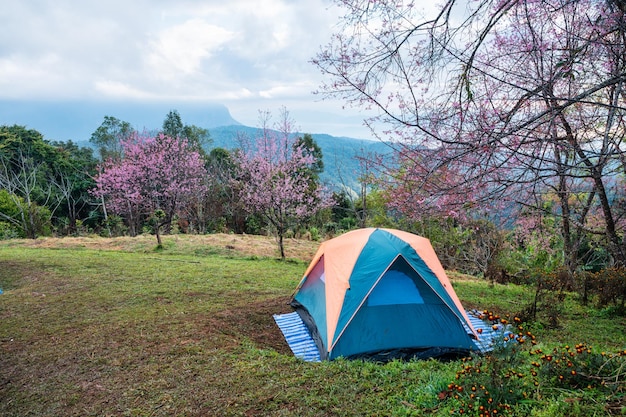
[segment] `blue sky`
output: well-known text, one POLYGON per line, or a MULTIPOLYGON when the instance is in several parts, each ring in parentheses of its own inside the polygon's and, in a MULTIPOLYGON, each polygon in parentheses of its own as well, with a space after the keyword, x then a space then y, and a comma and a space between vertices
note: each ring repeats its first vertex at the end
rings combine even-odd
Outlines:
POLYGON ((366 138, 370 136, 362 123, 364 114, 354 109, 342 109, 342 102, 322 100, 311 93, 320 84, 322 75, 309 61, 329 39, 337 24, 340 12, 326 0, 179 0, 175 1, 157 0, 54 0, 10 0, 3 3, 0 14, 0 100, 40 101, 116 101, 144 103, 158 101, 171 103, 172 108, 183 102, 215 102, 227 106, 236 120, 250 126, 258 125, 258 110, 278 111, 281 106, 286 106, 301 131, 366 138))

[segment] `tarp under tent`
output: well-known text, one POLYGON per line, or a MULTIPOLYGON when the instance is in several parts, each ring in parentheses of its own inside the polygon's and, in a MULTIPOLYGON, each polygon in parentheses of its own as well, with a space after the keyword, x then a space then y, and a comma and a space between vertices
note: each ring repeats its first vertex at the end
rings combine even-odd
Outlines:
POLYGON ((295 291, 291 303, 294 313, 274 317, 294 353, 300 352, 306 360, 330 360, 341 357, 350 358, 371 358, 381 360, 402 357, 435 357, 464 355, 482 349, 476 342, 478 336, 428 239, 407 232, 391 229, 367 228, 352 231, 322 243, 295 291))

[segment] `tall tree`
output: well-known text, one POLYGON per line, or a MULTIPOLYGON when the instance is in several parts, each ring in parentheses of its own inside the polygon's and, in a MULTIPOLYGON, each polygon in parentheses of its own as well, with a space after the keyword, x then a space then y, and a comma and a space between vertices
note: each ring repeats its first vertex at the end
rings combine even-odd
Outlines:
POLYGON ((181 116, 177 110, 171 110, 166 116, 163 123, 161 131, 163 135, 175 138, 182 138, 186 139, 191 147, 195 150, 201 153, 203 157, 207 157, 205 149, 211 144, 211 138, 208 130, 194 125, 187 125, 183 124, 181 116))
POLYGON ((245 223, 246 211, 238 197, 238 190, 233 187, 232 179, 236 177, 237 168, 231 152, 223 148, 213 148, 209 154, 207 161, 208 178, 209 182, 208 186, 209 192, 206 201, 208 210, 213 220, 224 224, 225 227, 238 233, 243 233, 245 230, 245 223))
POLYGON ((50 179, 56 190, 57 198, 60 204, 55 216, 60 229, 62 229, 64 219, 67 219, 66 232, 72 234, 77 232, 77 221, 86 217, 93 200, 88 191, 94 187, 94 178, 98 161, 94 158, 92 149, 81 147, 71 141, 67 142, 54 142, 50 144, 56 148, 58 155, 57 161, 52 168, 50 179))
POLYGON ((576 254, 576 245, 572 230, 597 232, 586 221, 589 212, 595 210, 602 215, 604 233, 617 263, 626 264, 626 249, 616 211, 607 182, 618 171, 626 173, 622 139, 626 136, 624 83, 626 79, 626 31, 625 8, 620 0, 550 0, 538 2, 510 0, 483 0, 469 3, 452 0, 444 3, 429 17, 413 2, 336 1, 346 9, 343 29, 314 61, 331 79, 321 89, 321 93, 343 98, 352 104, 377 108, 381 115, 370 122, 373 128, 379 123, 386 125, 386 134, 398 140, 399 170, 392 173, 399 179, 397 186, 410 193, 414 202, 444 209, 448 213, 460 213, 469 206, 475 212, 480 206, 497 211, 501 207, 496 202, 528 202, 549 190, 559 195, 558 215, 563 219, 561 229, 569 254, 576 254), (573 196, 583 196, 573 205, 573 196))
POLYGON ((6 193, 3 197, 5 201, 11 200, 11 204, 2 206, 10 210, 4 211, 0 207, 0 219, 18 227, 26 237, 34 239, 43 234, 45 229, 49 227, 52 214, 44 205, 37 204, 36 197, 45 197, 45 202, 48 202, 52 193, 52 187, 43 189, 39 183, 38 178, 47 167, 41 162, 37 162, 20 150, 17 154, 17 159, 12 161, 4 155, 0 155, 0 190, 6 193))
POLYGON ((155 224, 154 228, 158 244, 162 245, 160 229, 171 221, 174 215, 186 205, 191 197, 204 192, 203 178, 207 175, 203 161, 198 152, 191 149, 186 139, 174 138, 160 134, 155 137, 135 135, 131 140, 122 143, 124 158, 119 161, 110 158, 104 165, 102 171, 96 178, 96 187, 93 191, 96 196, 107 199, 109 209, 124 216, 131 227, 131 234, 136 234, 139 223, 143 218, 150 218, 155 224))
POLYGON ((316 161, 311 150, 294 144, 293 123, 287 110, 282 108, 279 122, 271 129, 271 115, 268 111, 260 113, 261 125, 260 133, 254 143, 245 143, 244 149, 235 154, 234 160, 238 168, 238 172, 233 184, 238 191, 242 203, 253 212, 259 214, 271 224, 276 232, 281 258, 285 259, 284 236, 288 229, 295 221, 310 217, 326 204, 322 196, 322 190, 318 183, 316 190, 311 190, 309 171, 316 161))
POLYGON ((56 164, 58 155, 54 147, 44 140, 43 136, 37 130, 27 129, 23 126, 0 126, 0 189, 6 190, 9 198, 13 200, 13 206, 19 208, 17 218, 9 213, 0 213, 1 218, 19 227, 28 238, 35 238, 49 230, 52 216, 58 205, 58 201, 54 197, 54 189, 50 180, 51 167, 56 164))
POLYGON ((313 157, 315 162, 311 165, 308 169, 313 180, 319 180, 319 176, 324 170, 323 152, 321 148, 310 133, 305 133, 302 137, 297 137, 292 147, 302 147, 305 154, 309 154, 313 157))
POLYGON ((128 122, 120 120, 112 116, 105 116, 103 122, 92 134, 89 141, 96 146, 101 162, 110 158, 119 159, 122 157, 122 143, 129 140, 136 132, 128 122))
POLYGON ((177 110, 169 111, 164 120, 162 127, 162 131, 163 135, 175 138, 179 137, 183 137, 184 133, 184 127, 182 122, 182 118, 177 110))
POLYGON ((324 170, 323 153, 321 148, 314 139, 311 134, 305 133, 304 135, 296 138, 292 145, 293 150, 300 149, 302 150, 304 156, 311 156, 314 162, 307 166, 302 168, 301 174, 306 177, 309 184, 308 192, 313 200, 314 201, 320 198, 318 190, 320 186, 320 175, 324 170))
MULTIPOLYGON (((110 159, 120 161, 123 155, 123 148, 122 143, 130 140, 136 133, 135 129, 128 122, 122 121, 112 116, 105 116, 103 122, 91 136, 89 141, 97 147, 97 151, 99 155, 100 161, 104 162, 110 159)), ((101 195, 100 202, 100 206, 103 212, 105 223, 108 223, 108 210, 104 199, 101 195)), ((131 226, 131 231, 134 229, 131 226)), ((109 228, 109 235, 111 233, 109 228)))

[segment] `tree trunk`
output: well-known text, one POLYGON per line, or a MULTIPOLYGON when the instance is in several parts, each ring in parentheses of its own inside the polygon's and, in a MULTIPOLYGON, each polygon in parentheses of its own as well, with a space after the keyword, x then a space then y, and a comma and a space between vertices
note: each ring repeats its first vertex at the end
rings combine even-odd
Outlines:
POLYGON ((284 236, 283 238, 284 232, 281 230, 279 230, 278 235, 279 242, 279 246, 281 258, 283 260, 285 260, 284 241, 284 236))
POLYGON ((160 249, 162 246, 162 242, 160 233, 160 229, 161 225, 157 223, 155 227, 155 233, 157 240, 157 245, 160 249))
POLYGON ((594 181, 596 193, 600 201, 601 209, 603 213, 606 236, 609 242, 609 249, 615 260, 618 265, 622 266, 626 265, 626 257, 622 247, 620 238, 618 236, 611 206, 604 183, 603 176, 603 164, 594 165, 574 136, 573 130, 562 113, 558 114, 566 133, 566 138, 589 172, 592 179, 594 181))
POLYGON ((574 287, 574 276, 577 265, 577 251, 574 247, 578 247, 574 243, 571 231, 571 214, 569 202, 570 193, 567 185, 564 165, 558 145, 555 148, 555 157, 557 164, 557 174, 559 178, 558 193, 559 201, 561 209, 561 225, 564 249, 564 257, 563 261, 568 275, 568 280, 567 285, 570 289, 574 287))

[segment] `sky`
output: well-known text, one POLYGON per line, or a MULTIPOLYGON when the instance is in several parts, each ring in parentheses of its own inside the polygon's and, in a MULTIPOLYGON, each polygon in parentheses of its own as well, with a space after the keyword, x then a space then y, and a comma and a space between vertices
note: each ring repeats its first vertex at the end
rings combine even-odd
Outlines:
POLYGON ((368 139, 369 133, 362 123, 365 114, 356 109, 345 109, 340 101, 326 101, 312 93, 322 83, 322 73, 309 62, 337 29, 339 11, 327 0, 176 0, 5 0, 0 12, 0 100, 41 101, 80 101, 171 102, 173 108, 181 102, 210 102, 226 105, 235 120, 250 126, 259 126, 259 111, 268 110, 277 115, 283 105, 290 113, 300 131, 368 139))

